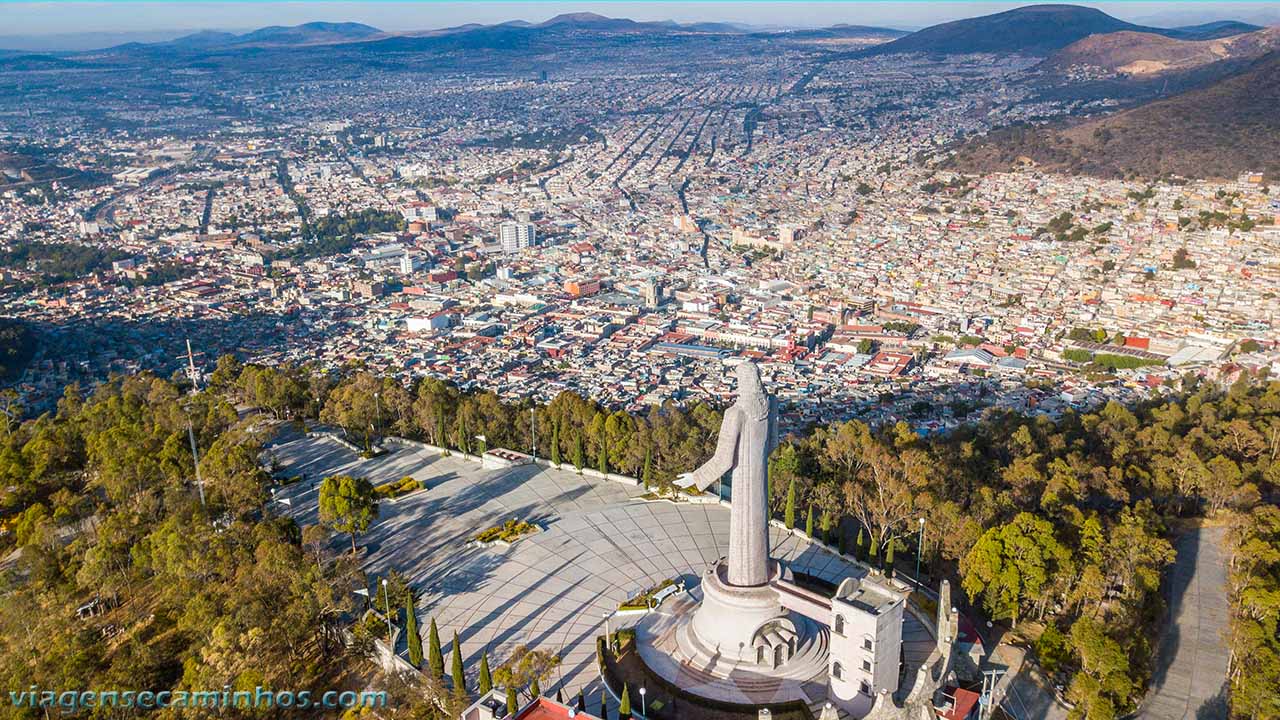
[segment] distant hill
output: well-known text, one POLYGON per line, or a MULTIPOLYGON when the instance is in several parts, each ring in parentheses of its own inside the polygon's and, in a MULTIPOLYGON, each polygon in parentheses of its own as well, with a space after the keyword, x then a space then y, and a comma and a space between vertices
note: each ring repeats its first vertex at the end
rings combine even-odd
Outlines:
POLYGON ((23 71, 54 70, 81 67, 82 64, 71 60, 46 54, 30 53, 0 53, 0 70, 11 71, 23 71))
POLYGON ((1262 30, 1262 26, 1236 21, 1217 21, 1198 25, 1177 27, 1172 29, 1173 36, 1182 38, 1208 40, 1222 38, 1262 30))
POLYGON ((880 27, 843 24, 839 24, 824 28, 796 30, 779 33, 789 38, 800 39, 830 39, 863 38, 890 40, 908 35, 906 31, 880 27))
MULTIPOLYGON (((1164 36, 1199 39, 1194 28, 1171 29, 1151 28, 1131 24, 1117 19, 1097 9, 1071 5, 1048 4, 1028 6, 990 15, 959 20, 929 27, 867 51, 874 54, 918 52, 944 54, 987 53, 1017 53, 1038 56, 1045 56, 1089 36, 1123 31, 1151 33, 1164 36)), ((1221 22, 1198 27, 1210 34, 1224 32, 1221 22)))
POLYGON ((1271 53, 1250 64, 1243 72, 1199 88, 1109 115, 1069 124, 1036 127, 1018 126, 998 130, 961 145, 947 164, 955 170, 980 173, 1006 170, 1027 160, 1046 170, 1109 177, 1154 177, 1171 174, 1187 177, 1235 178, 1243 170, 1261 170, 1271 178, 1280 178, 1280 82, 1280 53, 1271 53))
POLYGON ((266 45, 275 46, 326 44, 357 41, 383 35, 383 31, 371 26, 352 22, 340 23, 312 22, 295 26, 269 26, 240 35, 227 32, 203 31, 180 37, 158 45, 181 49, 196 50, 240 46, 266 45))
POLYGON ((1186 71, 1227 60, 1256 58, 1280 48, 1280 28, 1268 28, 1219 39, 1203 40, 1183 40, 1152 34, 1125 31, 1087 37, 1052 54, 1045 62, 1044 69, 1061 70, 1075 66, 1092 66, 1132 76, 1144 76, 1186 71))

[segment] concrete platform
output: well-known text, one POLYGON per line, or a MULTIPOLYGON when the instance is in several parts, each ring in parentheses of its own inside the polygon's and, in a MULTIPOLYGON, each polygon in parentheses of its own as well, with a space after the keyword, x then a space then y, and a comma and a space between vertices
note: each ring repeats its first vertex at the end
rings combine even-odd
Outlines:
MULTIPOLYGON (((445 644, 458 631, 468 672, 474 675, 483 650, 495 666, 520 644, 560 653, 562 664, 553 683, 543 684, 547 693, 562 685, 566 695, 599 690, 593 640, 604 632, 604 618, 628 598, 664 579, 682 577, 694 584, 706 567, 727 553, 729 509, 720 505, 641 501, 644 489, 534 465, 484 471, 479 462, 400 447, 381 457, 364 461, 329 438, 298 439, 271 449, 287 476, 307 473, 307 481, 281 488, 277 508, 305 525, 317 523, 318 484, 324 476, 342 473, 367 476, 377 484, 412 474, 429 488, 382 506, 379 518, 359 543, 367 549, 365 568, 373 574, 398 569, 422 592, 417 611, 423 628, 435 617, 445 644), (520 540, 508 549, 467 547, 469 539, 479 531, 511 517, 537 522, 548 530, 520 540)), ((835 584, 848 575, 861 573, 854 565, 778 528, 771 528, 771 554, 792 568, 835 584)), ((340 552, 350 541, 336 536, 333 547, 340 552)))

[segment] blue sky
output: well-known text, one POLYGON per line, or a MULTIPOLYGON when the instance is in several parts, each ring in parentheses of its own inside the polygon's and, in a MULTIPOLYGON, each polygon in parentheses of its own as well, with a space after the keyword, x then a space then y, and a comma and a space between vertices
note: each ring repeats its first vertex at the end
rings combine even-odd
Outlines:
MULTIPOLYGON (((274 1, 176 2, 163 0, 103 2, 19 2, 0 0, 0 37, 93 33, 163 33, 201 29, 246 30, 273 24, 287 25, 319 20, 364 22, 389 31, 423 30, 473 22, 489 23, 517 19, 539 22, 560 13, 585 11, 640 20, 729 21, 763 25, 822 26, 838 23, 873 24, 911 29, 943 21, 996 12, 1029 3, 944 1, 882 2, 867 0, 845 0, 841 2, 739 2, 728 0, 709 2, 445 2, 422 0, 347 2, 274 1)), ((1157 24, 1182 24, 1217 19, 1241 19, 1268 24, 1280 23, 1280 2, 1152 2, 1082 2, 1129 21, 1157 24)))

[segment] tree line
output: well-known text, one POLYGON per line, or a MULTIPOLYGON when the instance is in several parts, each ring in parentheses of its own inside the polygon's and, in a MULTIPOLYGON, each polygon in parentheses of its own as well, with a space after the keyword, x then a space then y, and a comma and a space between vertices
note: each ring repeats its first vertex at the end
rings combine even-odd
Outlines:
MULTIPOLYGON (((846 549, 858 548, 865 559, 919 554, 929 577, 953 577, 982 616, 1023 627, 1042 665, 1068 685, 1068 695, 1091 718, 1115 717, 1135 708, 1151 676, 1153 630, 1165 610, 1158 592, 1162 573, 1173 560, 1168 521, 1254 508, 1280 484, 1280 382, 1246 376, 1228 388, 1189 377, 1166 395, 1129 409, 1113 401, 1091 413, 1069 412, 1058 419, 992 411, 979 423, 939 438, 922 438, 905 423, 879 428, 857 421, 815 427, 788 436, 770 458, 771 510, 794 528, 803 517, 807 532, 846 549)), ((410 386, 358 370, 312 401, 322 417, 359 439, 393 432, 465 452, 478 452, 480 443, 530 450, 536 424, 538 454, 558 462, 639 476, 659 489, 710 455, 720 419, 719 410, 705 405, 655 407, 643 416, 612 411, 567 392, 545 405, 503 402, 490 392, 463 392, 447 382, 428 377, 410 386)), ((294 410, 303 412, 307 402, 295 391, 294 410)))
MULTIPOLYGON (((658 489, 711 455, 721 415, 711 405, 657 406, 638 416, 617 412, 568 392, 545 404, 507 401, 430 377, 409 384, 356 368, 332 375, 304 367, 245 365, 224 356, 200 393, 145 374, 115 379, 86 396, 72 386, 53 412, 9 428, 0 446, 0 512, 8 541, 23 547, 25 580, 10 578, 0 630, 0 670, 18 687, 35 680, 46 686, 96 687, 118 677, 155 686, 341 679, 335 634, 350 606, 355 567, 330 551, 326 527, 302 529, 263 512, 270 480, 256 462, 261 439, 233 406, 248 403, 279 419, 317 417, 342 427, 355 442, 397 433, 466 453, 504 445, 570 464, 639 476, 658 489), (118 633, 108 640, 73 618, 75 605, 93 595, 122 598, 118 633), (193 488, 187 424, 200 450, 204 505, 193 488), (34 637, 25 637, 31 607, 38 607, 34 637)), ((1167 394, 1129 409, 1116 403, 1055 419, 999 411, 944 437, 921 437, 904 423, 876 428, 857 421, 818 426, 788 435, 770 458, 771 510, 794 526, 801 516, 809 533, 846 548, 865 543, 865 556, 920 556, 928 578, 954 577, 979 615, 1012 624, 1029 638, 1041 665, 1064 682, 1082 717, 1113 718, 1134 708, 1150 678, 1154 629, 1164 610, 1158 591, 1161 573, 1174 558, 1167 527, 1171 520, 1230 512, 1261 518, 1238 542, 1274 537, 1273 504, 1280 476, 1280 382, 1248 375, 1226 388, 1189 377, 1167 394)), ((1275 627, 1274 607, 1259 602, 1274 584, 1276 567, 1253 559, 1270 557, 1250 549, 1233 568, 1233 594, 1239 608, 1233 645, 1243 657, 1259 657, 1275 627)), ((1233 688, 1267 687, 1266 665, 1233 664, 1233 688)), ((1275 717, 1237 702, 1240 717, 1275 717)))

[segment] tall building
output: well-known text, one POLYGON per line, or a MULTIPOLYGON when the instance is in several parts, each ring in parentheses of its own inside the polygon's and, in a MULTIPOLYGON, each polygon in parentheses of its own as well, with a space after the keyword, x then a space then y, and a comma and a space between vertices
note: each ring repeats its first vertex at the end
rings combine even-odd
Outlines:
POLYGON ((503 252, 507 254, 514 254, 523 249, 536 245, 536 229, 532 223, 524 222, 504 222, 500 228, 500 242, 503 252))

